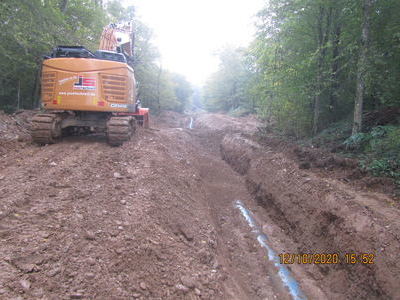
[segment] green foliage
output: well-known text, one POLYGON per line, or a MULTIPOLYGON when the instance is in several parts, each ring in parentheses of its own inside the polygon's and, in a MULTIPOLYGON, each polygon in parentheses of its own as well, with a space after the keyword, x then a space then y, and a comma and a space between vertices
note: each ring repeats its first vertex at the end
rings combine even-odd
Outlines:
MULTIPOLYGON (((101 33, 105 25, 111 22, 116 22, 132 20, 136 9, 132 6, 124 8, 119 0, 107 1, 105 9, 99 4, 103 1, 91 0, 22 0, 18 1, 10 0, 1 0, 0 5, 0 14, 2 18, 0 25, 0 37, 2 42, 0 46, 0 69, 0 108, 11 112, 17 108, 18 86, 20 90, 21 107, 30 108, 38 105, 41 57, 57 45, 82 45, 93 51, 98 49, 101 33)), ((139 88, 139 96, 144 105, 154 110, 167 109, 182 111, 185 107, 190 95, 190 86, 184 78, 161 71, 157 63, 159 53, 152 43, 152 30, 135 17, 135 31, 136 36, 134 64, 135 74, 139 88)))
MULTIPOLYGON (((248 49, 227 49, 221 53, 221 65, 217 73, 213 74, 206 85, 205 92, 206 107, 213 111, 228 111, 244 105, 255 109, 262 118, 273 122, 279 131, 297 138, 308 136, 314 131, 320 132, 331 125, 352 115, 356 91, 356 80, 359 69, 358 62, 362 47, 360 41, 363 18, 363 1, 332 0, 270 0, 258 14, 258 34, 248 49)), ((368 56, 365 68, 367 71, 365 105, 366 109, 375 109, 385 106, 393 106, 400 105, 400 22, 398 16, 400 12, 400 1, 396 0, 375 1, 371 21, 371 42, 368 46, 368 56)), ((346 141, 350 144, 358 142, 356 136, 346 141)))
POLYGON ((245 53, 244 49, 235 49, 231 47, 227 47, 219 53, 220 65, 218 71, 211 76, 204 89, 204 101, 206 109, 210 111, 219 111, 226 112, 240 108, 245 108, 249 110, 254 109, 250 96, 247 92, 247 88, 251 75, 250 71, 247 69, 245 53))
POLYGON ((190 83, 187 81, 185 77, 181 75, 176 73, 172 73, 171 75, 172 85, 173 83, 174 92, 178 101, 178 105, 173 109, 179 112, 183 112, 189 105, 190 100, 192 93, 193 95, 193 90, 190 83))
POLYGON ((372 137, 371 134, 362 133, 359 133, 352 135, 343 142, 343 143, 346 147, 346 149, 350 149, 353 150, 357 149, 357 150, 364 146, 366 143, 370 141, 372 137))
POLYGON ((362 162, 362 166, 376 176, 389 176, 400 180, 400 126, 378 126, 373 128, 369 133, 360 133, 352 136, 346 140, 344 144, 351 150, 356 150, 362 153, 363 158, 362 162))
POLYGON ((20 86, 21 107, 33 107, 38 99, 38 78, 42 55, 46 54, 55 46, 61 44, 84 45, 91 49, 96 49, 103 26, 108 22, 105 13, 100 7, 96 6, 94 1, 74 0, 68 0, 64 12, 59 9, 61 1, 53 0, 42 1, 38 0, 23 0, 19 1, 3 0, 0 4, 0 14, 2 18, 0 25, 0 38, 2 42, 0 46, 0 108, 12 107, 16 108, 17 102, 18 87, 20 86))

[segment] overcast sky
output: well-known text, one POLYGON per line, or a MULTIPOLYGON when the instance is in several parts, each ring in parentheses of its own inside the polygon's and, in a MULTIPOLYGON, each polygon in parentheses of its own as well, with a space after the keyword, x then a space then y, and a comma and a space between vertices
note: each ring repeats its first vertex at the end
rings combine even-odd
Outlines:
POLYGON ((188 80, 195 84, 203 84, 209 75, 217 69, 218 60, 214 53, 224 45, 231 44, 237 46, 246 46, 250 42, 255 31, 254 26, 254 16, 263 6, 264 0, 124 0, 124 5, 134 5, 138 17, 154 30, 155 36, 155 43, 162 55, 161 61, 163 68, 185 75, 188 80))

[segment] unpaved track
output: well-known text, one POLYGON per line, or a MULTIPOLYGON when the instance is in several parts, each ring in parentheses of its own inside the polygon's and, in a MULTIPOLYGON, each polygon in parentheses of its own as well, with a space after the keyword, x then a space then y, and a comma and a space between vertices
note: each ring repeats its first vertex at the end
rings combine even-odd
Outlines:
MULTIPOLYGON (((222 116, 196 116, 194 130, 185 129, 189 120, 175 116, 161 121, 150 130, 140 130, 134 139, 117 148, 109 147, 102 137, 76 137, 66 138, 58 144, 41 147, 23 143, 14 151, 8 151, 0 159, 0 299, 251 299, 291 299, 290 295, 279 279, 275 268, 266 258, 265 250, 260 248, 247 224, 233 204, 235 200, 241 200, 252 210, 265 231, 275 239, 274 246, 283 251, 299 247, 274 219, 275 215, 266 213, 265 206, 258 205, 249 187, 249 178, 234 171, 230 165, 221 159, 220 145, 225 135, 236 131, 252 133, 258 123, 254 120, 238 120, 222 116)), ((312 299, 346 299, 349 294, 345 291, 332 293, 328 284, 319 278, 321 272, 294 266, 294 270, 307 296, 312 299)))
POLYGON ((290 298, 272 271, 269 278, 263 254, 253 255, 258 249, 244 222, 240 220, 232 204, 236 197, 245 198, 249 196, 240 177, 214 153, 201 145, 202 138, 187 129, 164 128, 139 131, 135 139, 118 148, 109 147, 101 137, 76 137, 66 138, 57 144, 43 147, 27 144, 16 150, 5 154, 1 159, 0 220, 0 298, 39 298, 50 299, 89 298, 112 299, 120 298, 165 299, 237 299, 290 298))

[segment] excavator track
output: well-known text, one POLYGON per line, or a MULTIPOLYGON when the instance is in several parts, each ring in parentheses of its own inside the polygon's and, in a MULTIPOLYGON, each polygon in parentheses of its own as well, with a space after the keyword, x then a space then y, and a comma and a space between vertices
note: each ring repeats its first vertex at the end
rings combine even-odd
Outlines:
POLYGON ((50 144, 55 143, 57 139, 61 137, 61 125, 60 123, 61 119, 57 114, 47 113, 45 114, 39 114, 35 115, 32 119, 31 134, 33 142, 40 144, 50 144))
POLYGON ((112 116, 107 123, 107 133, 108 143, 113 146, 119 146, 123 144, 123 142, 127 141, 130 139, 136 128, 135 123, 135 119, 130 116, 123 117, 119 116, 112 116))

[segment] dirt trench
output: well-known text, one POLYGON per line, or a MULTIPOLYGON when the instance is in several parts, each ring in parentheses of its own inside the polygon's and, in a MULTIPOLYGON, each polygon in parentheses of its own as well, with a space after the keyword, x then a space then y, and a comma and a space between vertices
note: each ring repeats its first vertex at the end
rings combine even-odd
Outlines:
MULTIPOLYGON (((400 213, 395 204, 394 200, 386 195, 372 192, 357 191, 339 181, 320 176, 310 171, 299 169, 299 163, 289 159, 286 153, 278 152, 271 146, 263 147, 241 133, 225 135, 221 145, 222 156, 235 170, 245 178, 247 187, 257 205, 263 209, 258 216, 278 226, 280 232, 284 233, 284 243, 275 243, 275 247, 283 253, 304 254, 338 254, 341 263, 323 264, 300 263, 288 261, 293 271, 304 287, 310 277, 324 291, 328 299, 400 299, 400 264, 398 260, 400 247, 400 213), (356 254, 357 262, 351 263, 352 254, 356 254)), ((269 230, 270 235, 274 236, 275 232, 269 230)))
POLYGON ((386 208, 377 214, 377 201, 387 201, 380 195, 361 195, 335 183, 327 183, 311 174, 300 172, 294 162, 286 159, 284 154, 265 149, 249 139, 259 124, 253 119, 204 114, 193 116, 195 129, 186 129, 190 117, 167 113, 157 119, 151 129, 140 130, 134 139, 117 148, 108 146, 102 136, 69 137, 54 145, 39 147, 27 142, 17 142, 18 147, 6 148, 0 158, 0 299, 292 299, 277 273, 278 269, 267 258, 267 253, 259 245, 252 231, 233 203, 239 199, 251 210, 277 252, 375 251, 377 264, 368 268, 360 265, 344 266, 287 265, 300 284, 301 288, 309 299, 396 298, 396 282, 399 269, 393 253, 398 253, 397 212, 386 208), (316 206, 315 197, 321 199, 316 206), (365 208, 359 205, 364 200, 365 208))

